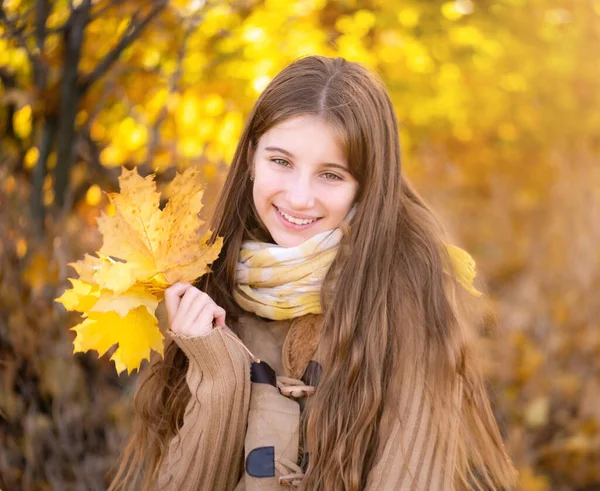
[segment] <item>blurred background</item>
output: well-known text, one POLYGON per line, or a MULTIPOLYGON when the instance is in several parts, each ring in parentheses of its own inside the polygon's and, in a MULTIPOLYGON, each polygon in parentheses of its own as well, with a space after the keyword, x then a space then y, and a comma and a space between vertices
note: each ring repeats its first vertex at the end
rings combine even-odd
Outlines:
POLYGON ((340 55, 377 71, 387 84, 399 118, 404 171, 478 265, 479 288, 486 289, 482 360, 497 418, 521 477, 521 490, 592 491, 600 486, 600 0, 399 0, 271 0, 263 1, 143 0, 0 0, 0 487, 4 490, 105 490, 129 426, 128 410, 136 375, 117 377, 113 363, 92 353, 72 355, 73 327, 81 318, 52 301, 63 292, 74 272, 65 264, 101 247, 95 220, 102 210, 110 211, 105 191, 116 191, 121 166, 137 166, 142 176, 154 172, 166 199, 175 171, 201 164, 206 181, 205 212, 209 216, 249 109, 271 78, 290 61, 305 54, 340 55))

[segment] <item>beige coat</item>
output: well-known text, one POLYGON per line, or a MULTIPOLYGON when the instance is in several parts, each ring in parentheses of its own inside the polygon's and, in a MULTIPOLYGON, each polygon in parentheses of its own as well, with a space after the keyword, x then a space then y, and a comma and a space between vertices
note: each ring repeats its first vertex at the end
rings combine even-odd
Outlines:
MULTIPOLYGON (((316 387, 323 364, 324 347, 319 345, 319 332, 322 316, 308 315, 287 321, 268 321, 252 314, 240 317, 240 337, 248 348, 262 363, 258 367, 239 345, 216 327, 207 337, 189 337, 170 334, 189 359, 187 380, 192 396, 185 412, 183 425, 171 442, 160 473, 159 489, 182 491, 192 490, 211 491, 260 491, 281 490, 288 486, 302 487, 302 476, 307 463, 301 452, 299 433, 300 416, 305 400, 316 387)), ((453 490, 456 438, 440 442, 429 417, 429 405, 422 386, 417 383, 407 388, 401 402, 403 411, 384 410, 383 418, 392 424, 382 425, 392 430, 379 438, 382 443, 377 453, 375 464, 368 477, 367 491, 415 490, 432 491, 453 490), (398 413, 406 415, 403 425, 395 418, 398 413)))

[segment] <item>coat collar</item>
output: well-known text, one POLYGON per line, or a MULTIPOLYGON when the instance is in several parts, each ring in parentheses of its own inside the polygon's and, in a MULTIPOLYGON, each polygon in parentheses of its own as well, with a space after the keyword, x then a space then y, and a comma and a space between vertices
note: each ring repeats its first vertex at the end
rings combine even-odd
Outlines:
POLYGON ((310 360, 315 358, 319 344, 321 330, 323 319, 323 314, 307 314, 307 315, 293 319, 282 349, 282 362, 287 376, 298 379, 303 375, 310 360))
POLYGON ((318 354, 319 343, 323 318, 323 314, 309 314, 296 318, 283 321, 276 321, 265 319, 250 313, 245 313, 239 316, 239 334, 241 339, 255 356, 266 361, 281 375, 297 379, 301 378, 311 360, 315 360, 321 363, 318 354))

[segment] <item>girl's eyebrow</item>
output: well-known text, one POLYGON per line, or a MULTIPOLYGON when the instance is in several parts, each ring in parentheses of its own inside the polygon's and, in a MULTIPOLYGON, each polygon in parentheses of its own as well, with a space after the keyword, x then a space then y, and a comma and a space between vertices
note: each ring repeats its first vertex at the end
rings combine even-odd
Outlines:
POLYGON ((268 151, 280 152, 290 157, 290 158, 294 158, 294 155, 290 152, 286 150, 279 147, 269 146, 270 147, 265 147, 265 150, 268 151))
MULTIPOLYGON (((291 158, 295 158, 295 156, 290 152, 282 148, 273 146, 268 146, 270 147, 265 147, 265 151, 270 151, 284 153, 282 154, 286 155, 291 158)), ((323 164, 325 165, 339 168, 345 171, 348 171, 348 168, 340 164, 327 162, 323 164)))

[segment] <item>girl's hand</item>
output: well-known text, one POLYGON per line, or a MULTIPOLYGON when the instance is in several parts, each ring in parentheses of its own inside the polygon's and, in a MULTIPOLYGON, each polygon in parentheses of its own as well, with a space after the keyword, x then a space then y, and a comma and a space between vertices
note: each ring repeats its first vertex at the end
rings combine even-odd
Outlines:
POLYGON ((205 336, 213 330, 213 323, 226 329, 225 318, 226 314, 224 309, 218 306, 209 295, 188 283, 177 282, 166 289, 164 295, 166 308, 168 315, 168 326, 175 333, 192 337, 205 336))

